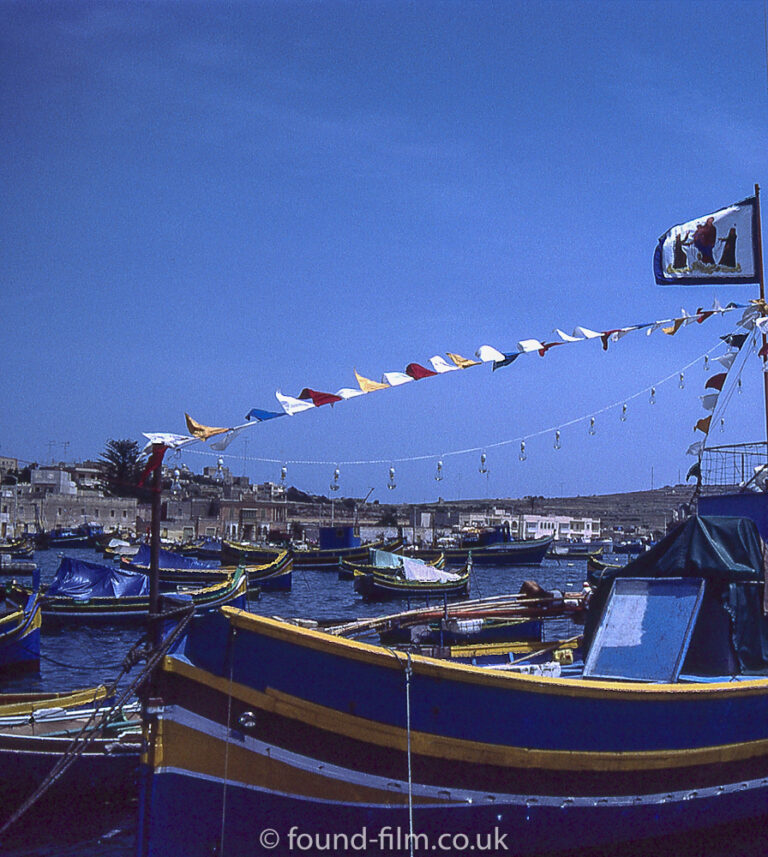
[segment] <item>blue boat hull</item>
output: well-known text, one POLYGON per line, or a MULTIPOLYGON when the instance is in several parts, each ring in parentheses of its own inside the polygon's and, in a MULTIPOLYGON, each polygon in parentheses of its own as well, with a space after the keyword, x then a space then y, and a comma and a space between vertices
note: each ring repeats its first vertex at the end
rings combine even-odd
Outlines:
MULTIPOLYGON (((267 827, 284 839, 291 832, 354 835, 365 826, 376 835, 385 825, 407 834, 410 801, 417 834, 506 835, 510 853, 525 854, 661 836, 741 819, 755 820, 768 812, 768 679, 671 685, 544 678, 503 673, 411 655, 224 608, 221 614, 204 617, 164 663, 158 690, 166 704, 155 734, 155 757, 147 779, 146 828, 150 854, 203 854, 224 835, 227 854, 250 854, 267 827), (194 819, 186 817, 191 804, 201 809, 194 819)), ((328 849, 298 846, 302 853, 328 853, 328 849)), ((380 853, 396 853, 391 844, 380 853)))
MULTIPOLYGON (((510 854, 519 857, 569 850, 582 850, 614 843, 620 830, 622 839, 635 841, 688 834, 717 825, 751 822, 756 832, 764 835, 768 790, 766 785, 751 784, 746 788, 698 795, 659 793, 643 804, 594 799, 591 806, 574 805, 567 793, 544 801, 521 796, 487 798, 484 807, 457 795, 455 803, 446 807, 418 808, 412 813, 415 853, 463 854, 470 853, 510 854)), ((148 857, 183 854, 187 857, 209 857, 212 845, 223 843, 230 857, 250 857, 257 853, 267 853, 268 843, 278 843, 271 853, 286 854, 295 852, 320 857, 333 853, 407 854, 410 829, 408 807, 372 806, 349 808, 333 801, 309 803, 288 795, 244 788, 214 780, 193 779, 171 772, 154 777, 153 804, 145 812, 152 834, 148 857)))

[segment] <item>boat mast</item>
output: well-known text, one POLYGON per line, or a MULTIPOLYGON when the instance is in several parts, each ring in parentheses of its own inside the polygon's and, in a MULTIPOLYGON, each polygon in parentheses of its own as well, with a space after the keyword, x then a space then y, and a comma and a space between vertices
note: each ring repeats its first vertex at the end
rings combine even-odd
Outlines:
MULTIPOLYGON (((755 187, 756 213, 757 251, 757 272, 759 287, 759 295, 761 306, 765 307, 765 291, 763 257, 760 200, 760 187, 756 182, 755 187)), ((768 338, 763 331, 761 352, 763 359, 764 398, 767 457, 768 455, 768 338)))

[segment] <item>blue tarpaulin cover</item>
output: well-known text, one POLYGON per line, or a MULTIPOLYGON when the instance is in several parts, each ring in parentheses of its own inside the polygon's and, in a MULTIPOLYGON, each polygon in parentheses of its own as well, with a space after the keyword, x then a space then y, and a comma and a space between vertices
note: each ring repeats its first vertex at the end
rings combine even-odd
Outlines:
MULTIPOLYGON (((190 557, 171 551, 166 550, 161 548, 159 554, 159 568, 168 569, 174 568, 197 569, 217 567, 218 563, 210 561, 205 561, 190 557)), ((139 566, 149 566, 151 549, 147 544, 141 544, 137 553, 132 560, 132 564, 139 566)))
POLYGON ((70 557, 63 557, 56 574, 47 591, 48 595, 64 596, 82 600, 98 597, 144 596, 149 594, 149 578, 142 573, 124 570, 117 567, 98 564, 70 557))

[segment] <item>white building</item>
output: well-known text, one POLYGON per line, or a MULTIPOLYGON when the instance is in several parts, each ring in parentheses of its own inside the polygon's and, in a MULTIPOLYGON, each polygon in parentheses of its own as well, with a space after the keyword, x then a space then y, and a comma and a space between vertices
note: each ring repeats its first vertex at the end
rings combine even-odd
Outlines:
POLYGON ((566 516, 552 516, 530 515, 525 514, 513 519, 510 525, 510 530, 513 537, 529 539, 551 536, 557 541, 578 541, 589 542, 601 540, 601 519, 583 518, 574 518, 566 516))

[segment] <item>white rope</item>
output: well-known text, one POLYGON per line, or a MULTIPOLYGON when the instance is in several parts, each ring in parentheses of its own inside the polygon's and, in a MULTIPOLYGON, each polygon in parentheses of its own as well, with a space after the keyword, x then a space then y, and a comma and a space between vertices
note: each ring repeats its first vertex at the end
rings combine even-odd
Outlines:
POLYGON ((413 812, 412 766, 411 745, 411 717, 410 694, 411 678, 413 673, 410 652, 406 652, 407 657, 405 673, 406 681, 406 717, 407 739, 408 795, 409 831, 409 849, 410 857, 414 856, 414 835, 413 812))

